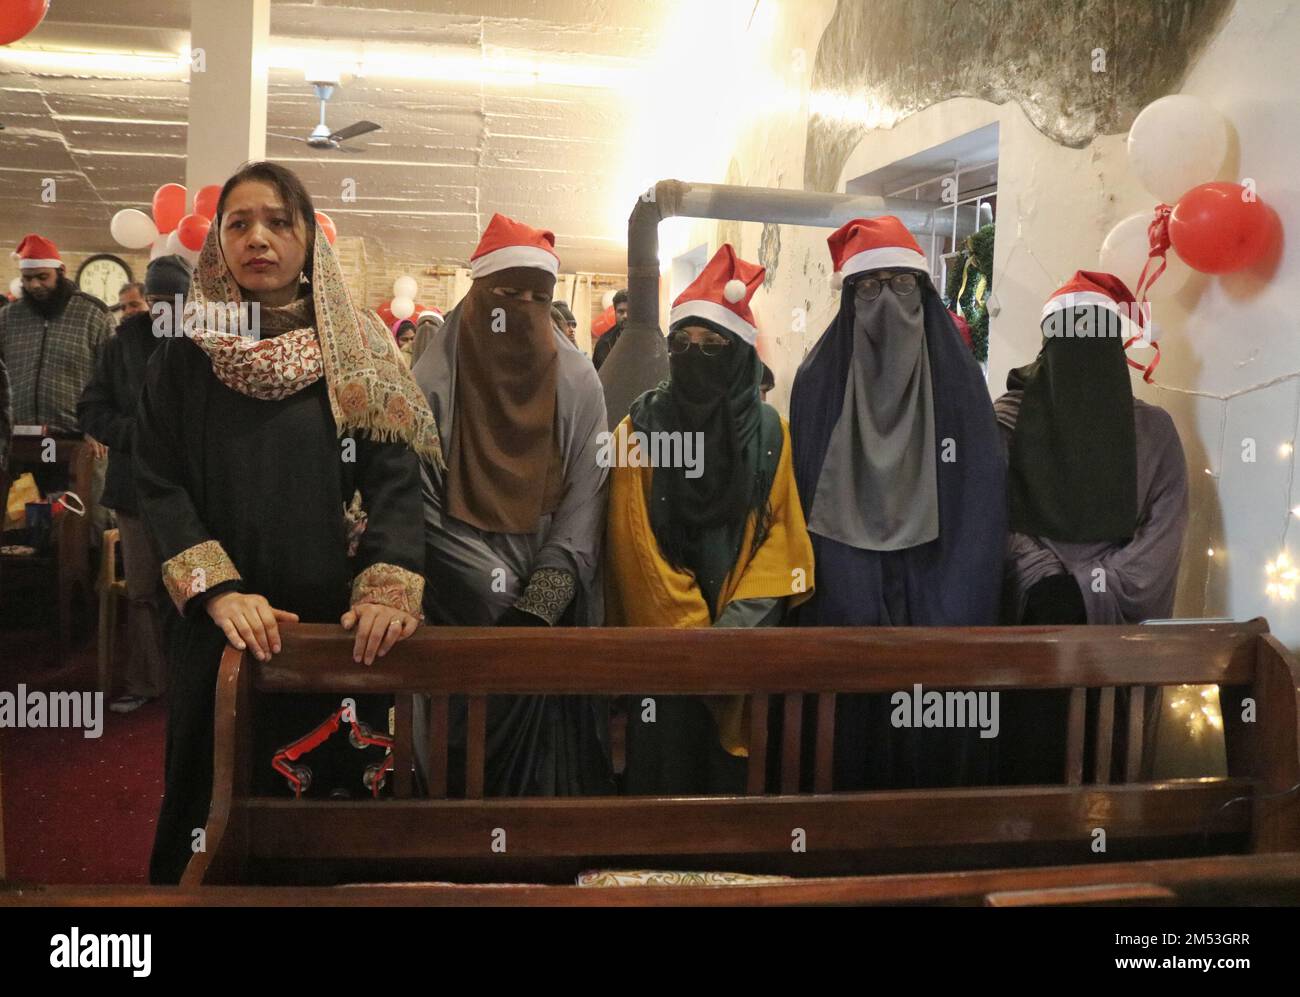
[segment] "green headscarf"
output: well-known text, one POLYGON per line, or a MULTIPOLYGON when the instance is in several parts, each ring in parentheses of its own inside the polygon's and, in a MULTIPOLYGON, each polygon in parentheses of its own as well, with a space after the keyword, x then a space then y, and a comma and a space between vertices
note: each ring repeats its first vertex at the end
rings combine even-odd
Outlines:
POLYGON ((718 617, 721 588, 737 561, 750 514, 758 515, 752 547, 756 550, 766 537, 770 521, 769 494, 781 453, 782 437, 779 414, 759 399, 762 363, 753 347, 723 327, 692 316, 677 325, 704 324, 731 342, 716 355, 707 357, 695 346, 680 354, 670 354, 670 379, 636 399, 629 414, 635 432, 701 433, 703 468, 699 477, 687 477, 685 467, 657 468, 652 471, 650 524, 664 558, 677 570, 692 571, 714 618, 718 617))

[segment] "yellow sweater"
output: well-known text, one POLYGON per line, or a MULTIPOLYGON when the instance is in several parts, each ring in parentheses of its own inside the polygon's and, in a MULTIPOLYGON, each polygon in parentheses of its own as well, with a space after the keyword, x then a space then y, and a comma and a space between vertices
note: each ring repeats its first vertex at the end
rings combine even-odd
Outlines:
MULTIPOLYGON (((648 511, 653 467, 617 467, 611 470, 605 557, 606 623, 613 626, 704 627, 712 625, 709 607, 691 572, 675 570, 663 557, 651 528, 648 511)), ((736 600, 787 597, 791 608, 812 596, 814 573, 813 553, 793 475, 788 424, 782 419, 782 450, 770 493, 771 520, 768 536, 760 548, 751 553, 756 517, 751 514, 740 548, 738 560, 722 586, 719 611, 736 600)), ((744 697, 713 697, 707 701, 718 722, 723 747, 734 756, 747 756, 744 697)), ((625 438, 633 431, 627 417, 617 427, 612 453, 623 454, 632 448, 625 438)))

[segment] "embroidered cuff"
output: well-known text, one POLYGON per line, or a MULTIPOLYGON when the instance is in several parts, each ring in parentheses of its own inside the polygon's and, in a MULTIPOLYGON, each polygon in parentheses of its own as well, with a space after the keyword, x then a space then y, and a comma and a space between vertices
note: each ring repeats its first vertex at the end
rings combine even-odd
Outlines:
POLYGON ((515 608, 542 618, 550 625, 555 625, 572 600, 577 585, 574 576, 558 568, 540 568, 532 574, 522 595, 514 604, 515 608))
POLYGON ((358 574, 353 581, 351 602, 352 606, 369 603, 383 605, 403 611, 422 620, 422 598, 425 580, 423 576, 392 564, 380 562, 373 564, 358 574))
POLYGON ((186 605, 190 599, 226 582, 241 580, 241 576, 220 544, 213 539, 190 547, 163 563, 162 575, 165 586, 178 611, 184 615, 186 605))

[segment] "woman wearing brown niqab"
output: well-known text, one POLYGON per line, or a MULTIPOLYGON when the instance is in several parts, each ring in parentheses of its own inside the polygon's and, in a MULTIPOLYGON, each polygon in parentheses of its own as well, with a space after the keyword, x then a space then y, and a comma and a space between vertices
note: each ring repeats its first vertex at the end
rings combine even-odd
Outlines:
MULTIPOLYGON (((600 381, 587 358, 553 328, 549 313, 558 265, 553 235, 498 215, 493 217, 470 264, 475 279, 467 297, 449 314, 441 335, 418 360, 413 373, 448 444, 446 472, 422 460, 427 585, 424 609, 432 622, 458 626, 513 626, 600 625, 604 616, 597 569, 604 526, 606 469, 596 459, 607 420, 600 381)), ((489 700, 486 790, 491 795, 567 795, 613 791, 604 736, 603 704, 586 696, 496 696, 489 700)), ((453 712, 452 753, 464 750, 464 708, 453 712)), ((454 757, 449 769, 453 782, 463 770, 454 757)))

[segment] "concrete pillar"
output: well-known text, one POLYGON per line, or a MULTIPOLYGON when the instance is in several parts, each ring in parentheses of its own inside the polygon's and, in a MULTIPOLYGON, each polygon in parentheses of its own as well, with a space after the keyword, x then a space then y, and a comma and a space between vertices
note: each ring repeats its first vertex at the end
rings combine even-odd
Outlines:
POLYGON ((205 185, 223 183, 245 160, 265 158, 269 21, 269 0, 191 0, 191 38, 192 64, 190 73, 186 184, 191 196, 205 185), (201 53, 202 71, 195 67, 201 53))

